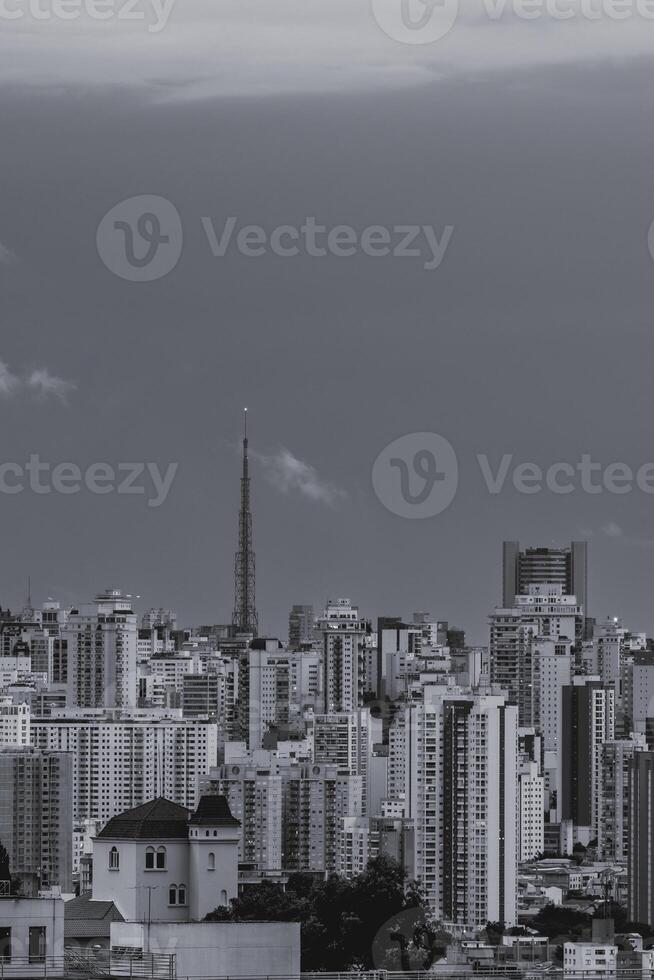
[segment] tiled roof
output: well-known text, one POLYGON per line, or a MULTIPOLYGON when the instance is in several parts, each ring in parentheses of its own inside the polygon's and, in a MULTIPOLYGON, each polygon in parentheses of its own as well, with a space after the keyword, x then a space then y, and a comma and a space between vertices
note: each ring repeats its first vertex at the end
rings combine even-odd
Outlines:
POLYGON ((185 808, 162 797, 111 818, 97 836, 100 839, 182 839, 188 837, 188 824, 190 811, 185 808))
POLYGON ((200 800, 197 809, 191 816, 190 823, 195 825, 228 826, 240 826, 240 822, 232 816, 227 800, 224 796, 214 795, 203 795, 200 800))
POLYGON ((89 893, 66 902, 64 906, 64 926, 66 938, 81 938, 110 937, 110 923, 125 920, 112 901, 93 901, 89 893))

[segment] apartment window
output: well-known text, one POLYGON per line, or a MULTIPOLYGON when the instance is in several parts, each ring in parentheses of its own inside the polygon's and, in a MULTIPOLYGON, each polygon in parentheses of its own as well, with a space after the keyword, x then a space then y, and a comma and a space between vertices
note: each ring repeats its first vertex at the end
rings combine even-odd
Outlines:
POLYGON ((156 859, 156 868, 159 870, 165 870, 166 866, 166 848, 162 846, 157 848, 156 859))
POLYGON ((119 870, 119 853, 117 848, 114 845, 109 852, 109 870, 119 870))
POLYGON ((145 862, 145 866, 146 870, 153 870, 155 866, 155 848, 150 846, 146 848, 145 862))
POLYGON ((215 871, 215 853, 211 851, 208 855, 208 870, 215 871))

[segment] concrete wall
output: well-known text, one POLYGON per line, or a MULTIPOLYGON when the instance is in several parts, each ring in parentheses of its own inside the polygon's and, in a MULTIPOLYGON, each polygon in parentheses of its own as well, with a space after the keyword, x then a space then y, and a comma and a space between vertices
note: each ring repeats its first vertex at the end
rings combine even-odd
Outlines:
POLYGON ((178 980, 197 978, 300 976, 300 923, 273 923, 247 922, 243 923, 200 923, 154 924, 149 927, 149 943, 147 925, 132 923, 111 923, 111 947, 135 947, 154 953, 176 955, 176 973, 178 980))
POLYGON ((11 928, 11 963, 4 964, 5 976, 11 976, 9 966, 17 968, 22 964, 26 964, 29 957, 29 931, 31 927, 46 927, 46 961, 62 960, 64 951, 64 903, 62 899, 34 899, 0 898, 0 928, 11 928))

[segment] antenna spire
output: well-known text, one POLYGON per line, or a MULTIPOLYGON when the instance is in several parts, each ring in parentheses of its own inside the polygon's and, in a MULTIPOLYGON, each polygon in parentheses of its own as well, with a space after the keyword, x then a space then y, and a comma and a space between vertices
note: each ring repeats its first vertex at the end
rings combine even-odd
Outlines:
POLYGON ((238 543, 235 558, 235 600, 232 624, 242 633, 250 633, 256 636, 258 632, 258 620, 255 599, 255 555, 253 547, 252 520, 250 501, 250 482, 248 452, 248 409, 244 408, 244 429, 241 486, 241 497, 238 530, 238 543))

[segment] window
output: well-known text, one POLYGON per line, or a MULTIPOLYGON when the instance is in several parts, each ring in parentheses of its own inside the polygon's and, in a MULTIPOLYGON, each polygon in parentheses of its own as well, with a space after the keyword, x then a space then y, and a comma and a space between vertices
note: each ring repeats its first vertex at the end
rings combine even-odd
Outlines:
POLYGON ((178 886, 173 883, 169 889, 169 905, 186 905, 186 887, 183 883, 178 886))
POLYGON ((29 948, 29 963, 44 963, 46 955, 46 926, 29 927, 28 950, 29 948))
POLYGON ((228 904, 227 891, 223 889, 220 894, 220 905, 223 906, 227 906, 228 904))
POLYGON ((12 954, 11 935, 12 935, 11 928, 7 927, 0 927, 0 962, 7 962, 11 961, 12 954))
POLYGON ((208 870, 212 870, 211 871, 215 870, 215 854, 214 852, 210 852, 208 856, 208 870))
POLYGON ((119 853, 116 847, 114 845, 109 852, 109 870, 119 870, 119 853))
POLYGON ((145 866, 146 870, 150 870, 154 869, 155 865, 155 851, 153 847, 150 846, 146 848, 145 862, 145 866))
POLYGON ((166 848, 162 846, 157 848, 156 859, 156 868, 159 870, 165 870, 166 866, 166 848))

